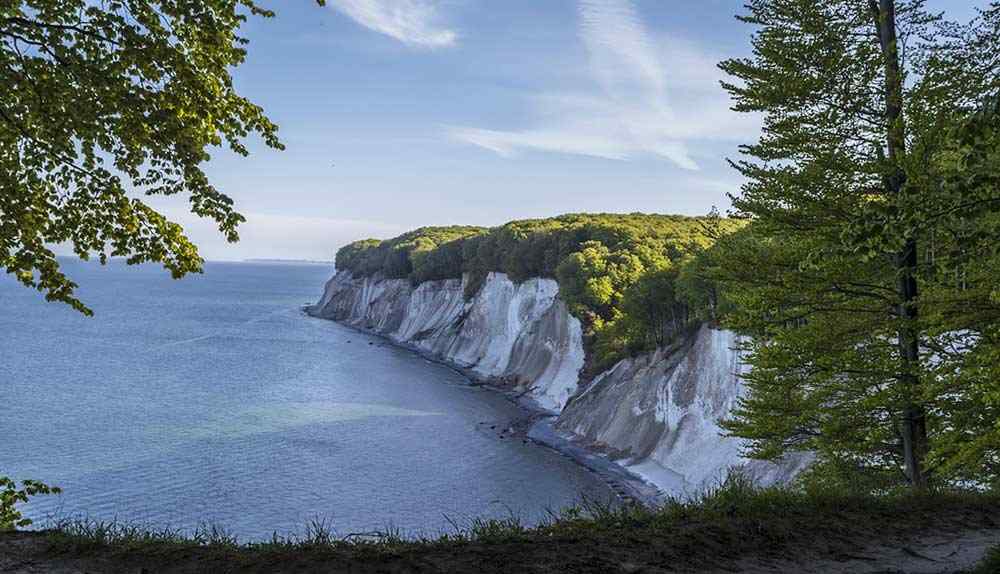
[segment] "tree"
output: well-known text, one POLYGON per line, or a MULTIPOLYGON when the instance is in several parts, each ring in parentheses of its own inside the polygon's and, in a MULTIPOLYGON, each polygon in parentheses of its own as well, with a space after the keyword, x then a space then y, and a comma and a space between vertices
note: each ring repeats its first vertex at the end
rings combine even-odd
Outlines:
MULTIPOLYGON (((254 132, 270 147, 281 149, 276 127, 260 108, 236 92, 229 72, 244 61, 246 40, 237 34, 248 15, 273 17, 251 0, 203 0, 197 3, 156 0, 16 0, 0 3, 0 266, 25 285, 45 292, 46 300, 63 302, 88 315, 93 313, 74 295, 75 283, 62 273, 51 245, 67 243, 82 260, 96 254, 103 264, 109 256, 126 256, 128 263, 159 262, 176 278, 201 270, 202 259, 179 225, 169 220, 135 195, 188 195, 192 213, 213 219, 230 242, 238 240, 237 227, 245 219, 233 209, 233 201, 210 183, 200 165, 209 160, 208 148, 224 145, 241 156, 249 154, 242 141, 254 132)), ((0 531, 28 525, 14 505, 36 495, 60 491, 29 479, 19 489, 13 481, 0 475, 0 531)))
MULTIPOLYGON (((752 39, 753 57, 728 60, 720 65, 733 79, 723 85, 733 95, 736 110, 764 114, 764 129, 759 142, 740 148, 745 157, 733 164, 748 181, 733 202, 737 216, 750 220, 750 229, 718 267, 737 308, 729 323, 750 335, 744 348, 752 370, 746 377, 750 393, 726 428, 751 441, 753 455, 773 459, 793 449, 815 450, 823 460, 892 475, 902 469, 906 482, 921 489, 937 469, 928 467, 934 438, 944 428, 935 390, 941 388, 940 358, 927 351, 934 344, 936 305, 924 289, 956 291, 941 269, 958 264, 958 256, 925 257, 935 247, 934 236, 950 220, 977 227, 996 205, 996 187, 979 185, 980 194, 993 197, 943 218, 939 208, 952 200, 964 204, 970 190, 947 185, 949 157, 955 157, 954 127, 975 115, 997 88, 997 46, 984 42, 979 51, 970 49, 969 37, 986 38, 995 33, 997 3, 964 29, 925 12, 923 0, 752 0, 742 20, 758 27, 752 39)), ((960 250, 972 247, 972 238, 954 243, 960 250)))
MULTIPOLYGON (((996 279, 1000 274, 1000 257, 996 239, 1000 234, 1000 130, 1000 98, 995 98, 979 112, 968 118, 949 134, 952 146, 939 169, 943 174, 939 194, 951 200, 933 202, 937 220, 935 250, 945 253, 933 263, 949 281, 931 285, 926 294, 933 306, 932 327, 926 345, 935 358, 932 366, 932 394, 941 422, 936 446, 929 457, 942 471, 958 480, 1000 485, 1000 291, 996 279)), ((994 26, 994 39, 1000 32, 1000 26, 994 26)), ((1000 11, 995 11, 992 16, 1000 21, 1000 11)))
POLYGON ((83 260, 95 253, 103 263, 110 256, 126 256, 128 263, 159 262, 176 278, 201 269, 202 259, 181 228, 138 197, 187 195, 192 213, 214 220, 229 242, 238 240, 237 226, 245 219, 234 210, 232 200, 211 184, 200 166, 210 158, 208 148, 225 145, 237 154, 248 155, 243 139, 256 132, 269 147, 281 149, 276 127, 257 106, 236 92, 229 72, 245 61, 247 40, 237 34, 248 16, 274 16, 250 0, 206 0, 194 3, 165 0, 16 0, 0 4, 0 266, 25 285, 45 292, 47 300, 64 302, 89 315, 90 311, 74 294, 75 283, 63 274, 50 246, 65 243, 83 260))
POLYGON ((624 291, 621 304, 623 317, 628 322, 633 323, 638 332, 634 338, 646 349, 665 345, 688 324, 688 308, 678 299, 676 286, 678 273, 675 267, 665 267, 646 272, 635 281, 624 291))

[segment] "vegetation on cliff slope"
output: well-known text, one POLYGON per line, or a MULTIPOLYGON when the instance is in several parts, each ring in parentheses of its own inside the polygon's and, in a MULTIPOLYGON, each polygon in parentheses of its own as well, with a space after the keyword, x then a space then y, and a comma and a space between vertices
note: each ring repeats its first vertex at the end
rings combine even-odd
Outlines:
POLYGON ((716 303, 693 283, 697 278, 682 273, 683 263, 712 243, 716 237, 740 227, 740 222, 713 216, 702 217, 638 214, 570 214, 552 218, 516 221, 490 229, 470 227, 425 227, 385 241, 361 240, 343 248, 336 254, 336 267, 359 276, 381 275, 390 278, 406 278, 417 284, 425 281, 469 276, 466 295, 474 295, 489 272, 504 272, 516 283, 537 276, 557 279, 561 294, 573 314, 584 321, 599 365, 605 365, 627 354, 660 345, 716 303))

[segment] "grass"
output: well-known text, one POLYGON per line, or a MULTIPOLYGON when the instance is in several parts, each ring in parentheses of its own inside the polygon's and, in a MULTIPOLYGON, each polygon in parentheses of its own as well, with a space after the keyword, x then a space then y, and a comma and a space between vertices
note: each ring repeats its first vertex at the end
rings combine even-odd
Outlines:
POLYGON ((991 550, 984 559, 971 574, 995 574, 1000 573, 1000 544, 991 550))
MULTIPOLYGON (((499 519, 474 519, 466 526, 433 538, 408 536, 396 529, 338 536, 327 522, 313 521, 300 536, 272 536, 270 540, 244 543, 223 528, 207 526, 189 535, 175 530, 146 528, 115 523, 67 521, 42 534, 51 551, 61 555, 114 557, 148 563, 194 559, 203 563, 238 568, 254 565, 260 571, 293 563, 308 570, 310 565, 337 563, 342 569, 362 565, 381 571, 394 571, 392 566, 406 565, 402 572, 433 564, 432 571, 518 571, 518 567, 540 572, 559 571, 595 572, 612 571, 627 563, 668 564, 679 567, 717 567, 749 555, 775 559, 809 553, 828 555, 848 552, 861 543, 939 529, 985 527, 1000 528, 1000 497, 992 494, 943 490, 928 494, 899 493, 874 496, 846 492, 756 487, 748 480, 737 476, 693 501, 674 500, 657 509, 585 501, 580 505, 552 515, 540 525, 530 526, 514 515, 499 519)), ((999 572, 1000 549, 991 556, 992 572, 999 572)))

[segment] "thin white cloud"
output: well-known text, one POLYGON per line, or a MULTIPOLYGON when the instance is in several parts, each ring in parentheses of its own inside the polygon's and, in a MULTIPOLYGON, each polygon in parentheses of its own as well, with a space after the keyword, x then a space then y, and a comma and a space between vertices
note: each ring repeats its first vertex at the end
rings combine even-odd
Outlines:
POLYGON ((442 26, 438 0, 331 0, 330 5, 365 27, 389 36, 409 45, 435 48, 455 45, 457 38, 457 32, 442 26))
POLYGON ((666 99, 666 81, 664 69, 643 25, 630 0, 581 0, 579 5, 581 38, 589 53, 594 74, 608 95, 617 100, 630 103, 640 100, 669 114, 666 99))
POLYGON ((519 131, 453 127, 448 130, 452 138, 510 157, 522 150, 546 151, 622 160, 645 154, 661 157, 684 169, 697 170, 698 166, 688 149, 688 141, 704 139, 723 139, 744 134, 753 129, 745 120, 733 119, 727 97, 718 86, 719 74, 714 60, 685 44, 654 42, 630 0, 579 0, 579 34, 588 56, 588 75, 593 87, 587 92, 545 94, 532 98, 533 110, 538 118, 535 125, 519 131))

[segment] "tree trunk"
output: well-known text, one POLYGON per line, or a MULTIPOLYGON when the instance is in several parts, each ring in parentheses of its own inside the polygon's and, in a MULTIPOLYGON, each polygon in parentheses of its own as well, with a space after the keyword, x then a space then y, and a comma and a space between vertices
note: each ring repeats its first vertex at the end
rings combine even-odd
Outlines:
MULTIPOLYGON (((927 449, 926 410, 920 398, 918 313, 918 287, 916 277, 918 258, 917 240, 906 231, 903 248, 896 254, 895 263, 898 282, 897 288, 899 299, 898 312, 901 323, 898 332, 901 394, 902 398, 900 429, 902 440, 904 469, 912 486, 922 489, 927 483, 924 465, 927 449)), ((898 199, 906 192, 905 177, 899 162, 905 151, 905 130, 902 106, 903 88, 896 32, 894 0, 869 0, 875 15, 879 40, 885 63, 885 81, 887 142, 888 160, 891 171, 886 178, 886 192, 898 199)))
POLYGON ((900 381, 903 386, 903 407, 901 426, 904 465, 906 473, 912 485, 921 489, 926 487, 926 475, 923 467, 928 448, 925 409, 919 396, 920 380, 916 370, 919 364, 919 334, 915 324, 918 317, 917 299, 917 284, 914 273, 917 263, 917 243, 911 238, 907 238, 903 251, 897 255, 897 270, 899 274, 900 314, 902 322, 899 332, 899 340, 902 374, 900 381))

